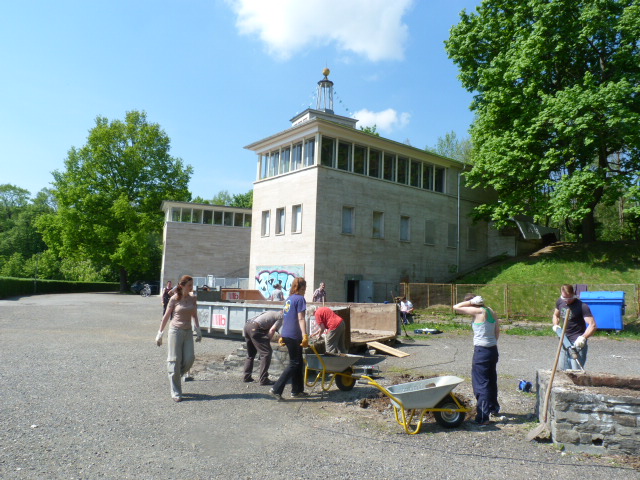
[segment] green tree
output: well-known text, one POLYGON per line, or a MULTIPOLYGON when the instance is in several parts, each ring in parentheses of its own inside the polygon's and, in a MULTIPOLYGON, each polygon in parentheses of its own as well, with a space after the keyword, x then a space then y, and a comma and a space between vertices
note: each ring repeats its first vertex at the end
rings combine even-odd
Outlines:
POLYGON ((636 0, 485 0, 472 15, 462 11, 460 23, 453 27, 445 49, 459 68, 462 85, 476 95, 470 108, 477 114, 471 130, 474 147, 473 168, 466 178, 470 186, 490 185, 497 191, 499 201, 478 208, 477 213, 501 222, 517 214, 533 215, 538 221, 547 219, 579 232, 582 241, 596 240, 595 208, 602 202, 612 204, 628 192, 640 167, 640 15, 640 7, 636 0), (609 161, 615 153, 619 161, 609 161))
POLYGON ((457 135, 453 130, 442 137, 438 137, 436 145, 430 149, 428 148, 425 150, 432 151, 440 155, 466 163, 471 163, 472 147, 471 139, 469 138, 458 139, 457 135))
POLYGON ((212 198, 210 202, 206 202, 215 205, 228 206, 230 205, 232 201, 232 197, 230 193, 226 190, 222 190, 212 198))
POLYGON ((160 207, 163 200, 187 201, 191 198, 187 187, 193 167, 183 165, 182 159, 169 156, 170 139, 158 124, 148 122, 145 112, 132 111, 126 113, 125 120, 112 120, 98 116, 84 146, 80 148, 71 147, 65 162, 65 171, 54 171, 54 192, 58 205, 57 213, 40 217, 38 224, 47 244, 59 257, 81 263, 82 277, 93 279, 108 272, 106 280, 119 276, 122 291, 127 288, 129 273, 142 274, 146 272, 159 273, 158 251, 160 250, 163 215, 160 207))
POLYGON ((374 135, 379 137, 380 135, 377 131, 377 125, 374 124, 373 126, 362 126, 361 125, 360 130, 366 133, 374 135))
POLYGON ((249 190, 246 194, 234 194, 231 201, 230 206, 245 208, 252 208, 253 196, 253 190, 249 190))

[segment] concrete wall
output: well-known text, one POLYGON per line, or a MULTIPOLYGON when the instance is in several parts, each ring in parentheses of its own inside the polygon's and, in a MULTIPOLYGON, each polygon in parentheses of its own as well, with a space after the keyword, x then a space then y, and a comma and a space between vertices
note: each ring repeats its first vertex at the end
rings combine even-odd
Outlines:
MULTIPOLYGON (((344 301, 345 283, 347 276, 377 282, 397 282, 401 281, 422 282, 428 279, 436 281, 448 276, 457 263, 457 250, 448 246, 448 224, 457 224, 457 196, 449 195, 356 175, 324 167, 318 167, 318 201, 317 230, 315 252, 315 276, 326 283, 329 291, 336 292, 328 298, 332 301, 344 301), (355 231, 353 235, 342 234, 342 206, 355 207, 355 231), (384 212, 384 238, 372 238, 373 211, 384 212), (400 241, 400 216, 410 216, 410 242, 400 241), (425 244, 425 220, 432 220, 435 227, 433 244, 425 244)), ((476 204, 463 199, 461 203, 461 248, 460 257, 461 269, 487 259, 487 224, 482 222, 477 225, 477 243, 475 251, 468 249, 467 227, 472 225, 468 215, 476 204)))
POLYGON ((175 283, 182 275, 187 274, 193 276, 204 276, 212 274, 218 277, 247 277, 249 273, 248 269, 249 261, 251 228, 196 224, 176 222, 165 222, 163 245, 163 264, 161 280, 163 284, 170 280, 175 283))
POLYGON ((317 169, 313 167, 307 169, 263 180, 254 184, 254 199, 252 213, 253 225, 251 233, 251 256, 249 266, 250 288, 260 288, 260 285, 254 285, 257 267, 273 267, 281 272, 273 272, 274 279, 282 280, 287 292, 293 277, 277 267, 300 266, 308 284, 306 299, 310 302, 313 291, 315 259, 314 251, 317 216, 317 169), (291 233, 292 207, 295 205, 302 205, 302 224, 300 233, 291 233), (284 234, 276 234, 276 212, 277 208, 285 208, 286 217, 284 234), (270 211, 269 236, 262 236, 262 211, 270 211))

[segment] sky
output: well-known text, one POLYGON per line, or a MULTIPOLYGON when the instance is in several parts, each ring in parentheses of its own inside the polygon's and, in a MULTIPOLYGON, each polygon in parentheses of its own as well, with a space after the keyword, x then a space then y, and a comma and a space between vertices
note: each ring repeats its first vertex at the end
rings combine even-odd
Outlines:
POLYGON ((243 147, 290 127, 290 119, 307 108, 315 108, 317 85, 326 66, 332 71, 329 77, 334 83, 334 113, 359 119, 358 127, 376 125, 381 136, 419 148, 430 148, 449 131, 466 138, 474 116, 469 109, 472 97, 459 83, 457 67, 448 58, 443 45, 463 8, 472 13, 481 0, 120 0, 98 1, 75 0, 24 0, 4 2, 0 9, 0 166, 0 184, 12 184, 30 191, 33 196, 43 188, 51 188, 53 170, 64 171, 64 162, 70 147, 82 148, 97 116, 123 120, 127 111, 144 110, 149 122, 159 124, 171 140, 171 154, 194 168, 189 186, 193 196, 209 199, 226 189, 231 195, 248 192, 256 178, 257 155, 243 147))

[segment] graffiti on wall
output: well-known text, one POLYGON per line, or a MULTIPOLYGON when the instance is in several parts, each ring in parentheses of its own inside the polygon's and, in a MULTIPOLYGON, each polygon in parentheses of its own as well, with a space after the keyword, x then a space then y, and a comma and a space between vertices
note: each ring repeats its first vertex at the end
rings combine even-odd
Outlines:
POLYGON ((265 299, 269 299, 275 287, 279 282, 282 286, 285 299, 289 296, 289 292, 294 278, 304 276, 304 265, 294 265, 292 266, 260 266, 256 267, 255 284, 255 288, 260 291, 265 299))

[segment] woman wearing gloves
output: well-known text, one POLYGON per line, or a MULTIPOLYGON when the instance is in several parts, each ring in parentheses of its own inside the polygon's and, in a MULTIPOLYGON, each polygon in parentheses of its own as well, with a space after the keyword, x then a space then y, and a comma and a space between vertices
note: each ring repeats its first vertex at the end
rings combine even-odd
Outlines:
POLYGON ((296 398, 309 396, 304 390, 304 377, 303 348, 308 347, 309 334, 307 334, 305 317, 306 303, 304 296, 306 289, 306 280, 301 277, 295 277, 290 290, 290 295, 285 302, 284 309, 284 318, 279 343, 286 346, 289 354, 289 364, 269 392, 280 401, 286 384, 290 379, 292 386, 291 397, 296 398))
POLYGON ((164 328, 170 319, 168 338, 168 372, 171 389, 171 396, 175 402, 181 402, 182 396, 181 377, 191 368, 195 359, 192 329, 192 319, 193 321, 193 331, 196 336, 195 342, 200 342, 202 337, 198 320, 196 297, 193 292, 193 278, 185 275, 180 280, 175 293, 169 301, 156 338, 157 345, 161 346, 164 328))
MULTIPOLYGON (((597 327, 596 322, 588 305, 577 299, 574 293, 574 286, 566 284, 561 287, 561 297, 556 302, 556 307, 553 314, 553 330, 560 336, 562 331, 561 317, 563 320, 568 309, 570 311, 567 326, 565 332, 566 336, 575 348, 578 354, 578 359, 583 367, 586 363, 588 350, 587 339, 596 331, 597 327)), ((578 364, 568 356, 566 350, 562 349, 559 365, 560 369, 564 370, 575 369, 579 368, 578 364)))
POLYGON ((499 323, 494 312, 489 308, 485 306, 482 297, 474 294, 467 294, 463 302, 456 304, 453 308, 455 312, 471 315, 473 319, 472 327, 474 334, 474 353, 472 363, 472 384, 477 403, 477 415, 475 420, 478 425, 488 425, 490 421, 490 415, 497 415, 501 409, 498 400, 497 373, 496 369, 499 356, 497 346, 497 342, 499 335, 499 323))

